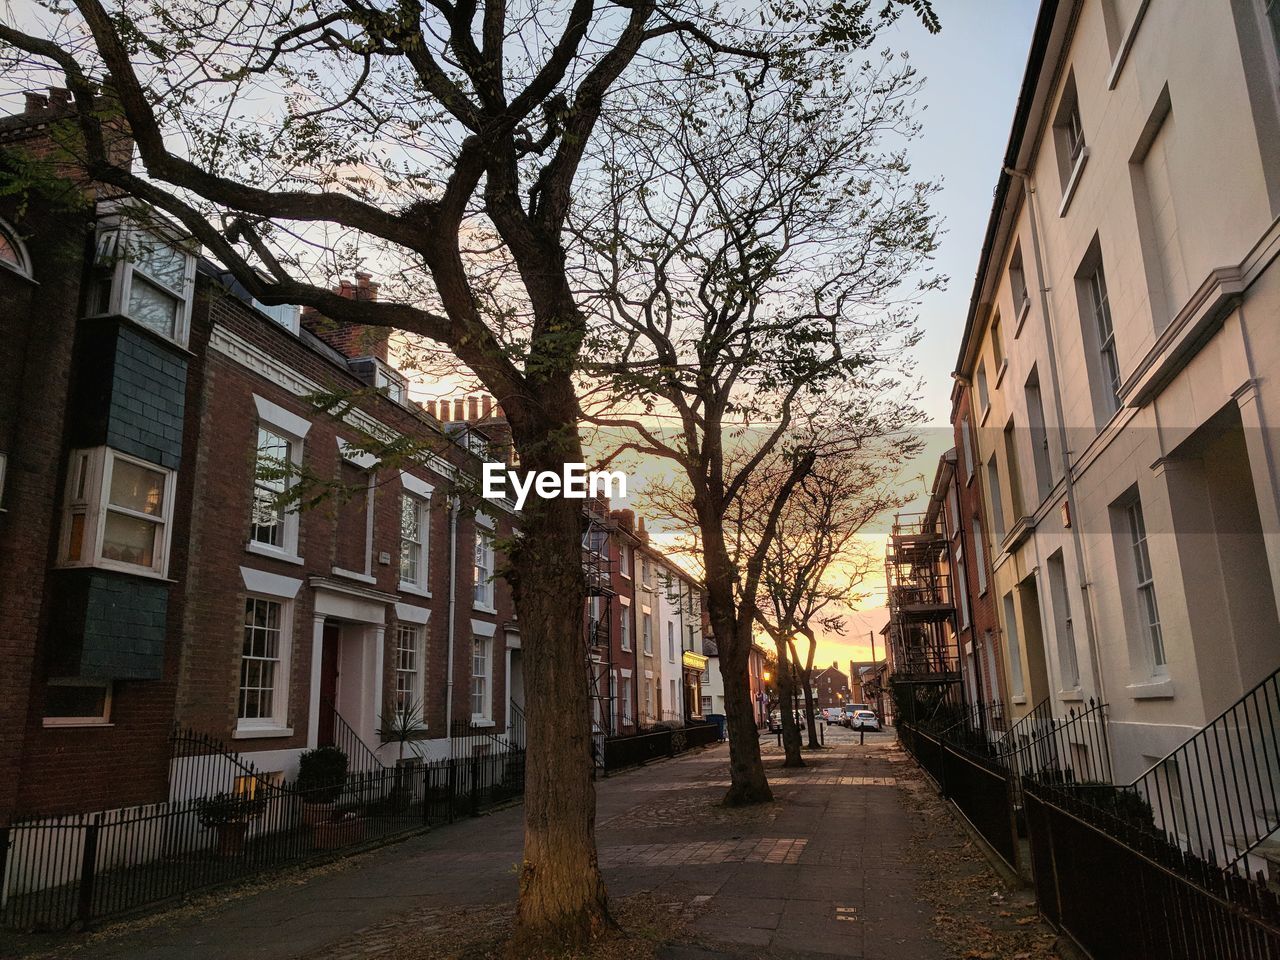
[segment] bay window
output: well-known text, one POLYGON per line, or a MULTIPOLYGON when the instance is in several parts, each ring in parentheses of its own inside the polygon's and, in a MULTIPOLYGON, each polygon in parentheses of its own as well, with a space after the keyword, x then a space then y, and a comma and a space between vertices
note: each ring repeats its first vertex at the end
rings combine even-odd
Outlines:
POLYGON ((95 566, 162 577, 166 575, 173 503, 173 472, 106 447, 73 451, 69 473, 60 554, 62 566, 95 566))
POLYGON ((94 313, 122 315, 170 340, 185 347, 188 338, 196 259, 191 241, 168 225, 157 222, 144 226, 118 215, 101 217, 94 261, 98 274, 95 297, 91 307, 94 313))

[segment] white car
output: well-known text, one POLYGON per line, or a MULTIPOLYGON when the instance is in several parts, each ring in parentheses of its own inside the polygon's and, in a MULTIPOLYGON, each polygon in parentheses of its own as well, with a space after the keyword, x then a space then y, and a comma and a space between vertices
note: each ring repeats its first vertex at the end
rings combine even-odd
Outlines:
POLYGON ((851 722, 851 728, 854 730, 866 730, 879 731, 881 727, 879 719, 874 712, 867 710, 859 710, 854 713, 851 722))
POLYGON ((837 706, 831 706, 822 708, 822 718, 827 725, 840 724, 844 723, 844 715, 841 707, 837 706))

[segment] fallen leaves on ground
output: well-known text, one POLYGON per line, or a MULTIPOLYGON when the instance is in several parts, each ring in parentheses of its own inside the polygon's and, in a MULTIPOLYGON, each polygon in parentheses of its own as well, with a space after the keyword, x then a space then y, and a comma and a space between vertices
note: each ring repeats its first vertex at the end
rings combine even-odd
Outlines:
POLYGON ((900 781, 918 825, 909 845, 908 857, 925 867, 917 884, 920 895, 934 908, 935 934, 954 956, 966 960, 1052 960, 1058 956, 1054 951, 1055 933, 1038 917, 1033 896, 1027 889, 1007 889, 975 843, 956 825, 951 813, 912 763, 906 765, 900 781))
MULTIPOLYGON (((510 960, 510 942, 514 929, 514 910, 511 904, 492 904, 449 911, 434 909, 412 911, 366 929, 343 943, 327 946, 314 960, 344 960, 351 956, 369 960, 510 960)), ((650 893, 610 900, 610 911, 617 927, 586 948, 559 950, 541 956, 540 960, 653 960, 661 944, 688 937, 694 909, 690 904, 650 893)))

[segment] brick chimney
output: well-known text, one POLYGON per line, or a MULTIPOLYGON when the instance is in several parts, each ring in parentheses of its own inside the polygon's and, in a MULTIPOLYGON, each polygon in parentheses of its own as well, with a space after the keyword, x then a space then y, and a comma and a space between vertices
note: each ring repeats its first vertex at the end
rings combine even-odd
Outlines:
MULTIPOLYGON (((313 308, 304 308, 300 318, 302 326, 349 359, 372 356, 384 362, 389 362, 389 330, 385 328, 333 320, 322 315, 313 308)), ((343 278, 333 292, 347 299, 359 301, 377 301, 379 285, 371 280, 371 274, 361 271, 355 273, 354 282, 343 278)))
MULTIPOLYGON (((80 139, 80 129, 74 117, 75 107, 70 91, 60 87, 51 87, 44 91, 25 91, 22 113, 0 116, 0 146, 14 149, 34 158, 50 162, 61 178, 95 198, 119 196, 120 190, 91 182, 86 175, 83 165, 83 143, 80 139)), ((117 106, 108 94, 94 98, 94 109, 102 119, 102 127, 109 160, 115 165, 127 168, 131 167, 134 144, 126 123, 117 106)), ((109 91, 109 79, 103 87, 109 91)))

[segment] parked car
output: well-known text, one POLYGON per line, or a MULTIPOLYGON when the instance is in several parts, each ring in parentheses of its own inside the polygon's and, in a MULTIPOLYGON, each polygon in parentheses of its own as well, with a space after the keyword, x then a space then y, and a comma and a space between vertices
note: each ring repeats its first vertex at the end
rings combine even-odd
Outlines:
POLYGON ((866 730, 879 731, 881 727, 879 719, 875 713, 868 709, 865 709, 854 712, 851 723, 851 728, 855 730, 866 730))
POLYGON ((870 710, 869 705, 864 703, 847 703, 843 705, 844 716, 842 721, 845 726, 852 728, 854 715, 860 711, 865 711, 870 710))
POLYGON ((844 713, 841 707, 837 706, 831 706, 822 708, 822 718, 827 725, 840 724, 844 724, 844 713))
MULTIPOLYGON (((776 709, 769 712, 768 721, 768 729, 771 734, 775 734, 781 731, 781 713, 776 709)), ((794 712, 796 726, 803 727, 805 722, 802 713, 798 710, 794 712)))

